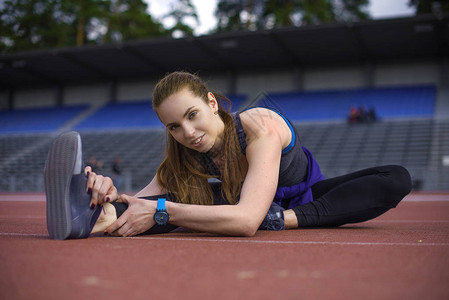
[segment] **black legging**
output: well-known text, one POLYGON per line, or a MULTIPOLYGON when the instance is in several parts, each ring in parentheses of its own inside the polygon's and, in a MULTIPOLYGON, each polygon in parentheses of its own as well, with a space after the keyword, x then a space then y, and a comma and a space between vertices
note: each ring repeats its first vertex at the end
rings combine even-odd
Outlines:
POLYGON ((334 226, 338 226, 349 223, 354 223, 366 221, 374 218, 397 206, 397 204, 411 191, 411 179, 407 170, 400 166, 390 165, 370 168, 345 175, 320 181, 312 186, 313 202, 293 208, 298 220, 299 227, 334 226))
MULTIPOLYGON (((384 213, 398 204, 411 190, 411 179, 407 170, 400 166, 390 165, 366 169, 345 175, 320 181, 312 186, 313 201, 306 204, 293 208, 298 220, 299 227, 339 226, 344 224, 362 222, 372 219, 384 213)), ((169 224, 165 226, 155 226, 143 234, 161 233, 173 230, 177 227, 169 224)), ((214 193, 214 204, 227 204, 221 196, 219 183, 211 185, 214 193)), ((118 218, 126 210, 127 204, 114 202, 118 218)), ((159 197, 165 197, 172 202, 171 197, 166 195, 143 197, 146 199, 155 200, 159 197)))

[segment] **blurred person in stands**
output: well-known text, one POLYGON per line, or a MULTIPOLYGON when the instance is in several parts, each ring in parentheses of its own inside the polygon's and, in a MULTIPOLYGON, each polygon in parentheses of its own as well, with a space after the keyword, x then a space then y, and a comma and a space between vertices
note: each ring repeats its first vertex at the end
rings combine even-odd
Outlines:
POLYGON ((351 107, 349 112, 348 121, 350 124, 354 124, 357 123, 358 119, 358 111, 356 107, 351 107))
POLYGON ((97 160, 95 156, 91 156, 86 164, 88 166, 90 166, 93 172, 98 173, 98 167, 97 160))
POLYGON ((367 118, 367 122, 371 123, 372 122, 376 122, 377 120, 377 115, 375 110, 374 107, 370 107, 368 111, 367 118))
POLYGON ((357 111, 357 119, 358 123, 365 123, 367 119, 367 115, 366 110, 364 106, 359 106, 358 110, 357 111))
POLYGON ((114 185, 119 189, 121 188, 122 180, 122 174, 123 170, 121 157, 116 157, 112 165, 112 171, 113 175, 112 177, 114 185))
POLYGON ((100 173, 99 174, 103 172, 104 161, 102 160, 98 160, 96 164, 96 173, 100 173))
MULTIPOLYGON (((174 72, 161 79, 155 87, 153 95, 153 108, 167 131, 166 155, 150 183, 134 196, 119 195, 111 179, 93 172, 91 167, 81 168, 66 168, 67 180, 63 182, 53 180, 51 174, 58 157, 79 157, 79 152, 71 150, 50 150, 46 174, 47 201, 51 207, 60 200, 51 197, 49 192, 63 190, 68 181, 74 190, 78 185, 79 195, 64 194, 63 207, 72 214, 72 220, 82 214, 82 225, 72 226, 75 221, 66 220, 71 227, 62 233, 57 233, 57 218, 49 214, 48 220, 50 236, 57 239, 88 237, 90 233, 102 232, 116 236, 131 236, 171 231, 178 226, 196 231, 235 236, 254 236, 258 230, 278 230, 325 226, 336 226, 370 220, 395 207, 411 191, 411 180, 408 171, 403 167, 395 165, 373 167, 330 179, 325 179, 313 155, 302 143, 296 131, 286 116, 270 108, 256 107, 232 114, 223 109, 223 104, 229 101, 225 96, 212 92, 198 76, 184 72, 174 72), (77 206, 78 210, 71 209, 70 205, 77 206)), ((81 149, 79 136, 73 132, 57 139, 55 143, 62 141, 79 145, 69 149, 81 149)))

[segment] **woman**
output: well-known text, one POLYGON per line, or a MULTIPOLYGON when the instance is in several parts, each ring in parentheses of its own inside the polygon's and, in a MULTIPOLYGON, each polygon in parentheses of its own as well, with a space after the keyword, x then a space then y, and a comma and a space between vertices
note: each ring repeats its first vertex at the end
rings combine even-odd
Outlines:
POLYGON ((134 197, 118 194, 110 179, 94 173, 89 166, 85 168, 91 207, 96 219, 101 205, 105 212, 98 219, 92 233, 103 231, 107 234, 122 236, 132 236, 143 233, 164 232, 179 226, 197 231, 236 236, 253 236, 258 229, 277 230, 321 226, 336 226, 373 219, 394 207, 411 191, 411 180, 407 170, 399 166, 385 166, 368 169, 330 179, 325 179, 311 153, 301 143, 289 121, 282 114, 266 108, 254 108, 232 115, 223 109, 220 102, 226 100, 223 96, 211 93, 198 76, 184 72, 175 72, 166 76, 156 85, 153 96, 153 108, 168 131, 166 156, 152 181, 134 197), (211 178, 218 178, 221 183, 209 183, 211 178), (151 202, 143 198, 160 200, 151 202))

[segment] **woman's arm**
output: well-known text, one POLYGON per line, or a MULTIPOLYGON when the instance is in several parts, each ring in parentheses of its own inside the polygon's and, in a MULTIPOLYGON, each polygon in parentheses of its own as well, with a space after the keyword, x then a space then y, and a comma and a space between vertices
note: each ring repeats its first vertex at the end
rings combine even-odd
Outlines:
MULTIPOLYGON (((235 205, 208 206, 183 204, 166 201, 166 208, 170 216, 169 223, 175 225, 197 231, 236 236, 253 236, 256 232, 268 210, 275 194, 278 178, 281 149, 279 139, 271 133, 267 133, 250 142, 247 148, 248 170, 247 175, 243 184, 239 203, 235 205)), ((128 208, 124 214, 105 231, 111 234, 123 236, 136 235, 149 229, 155 224, 153 217, 156 210, 156 201, 150 201, 122 195, 119 201, 128 203, 128 208)))
POLYGON ((282 150, 291 141, 291 132, 284 120, 278 115, 266 109, 254 109, 241 114, 242 124, 247 136, 247 143, 246 156, 248 163, 248 171, 243 184, 239 204, 231 206, 197 206, 172 203, 167 204, 167 210, 171 215, 170 223, 195 230, 232 235, 253 236, 258 229, 272 202, 276 191, 278 181, 280 162, 282 150))
MULTIPOLYGON (((111 178, 100 175, 93 172, 90 166, 86 166, 84 171, 88 179, 86 188, 87 192, 91 194, 91 205, 93 206, 102 205, 108 202, 113 202, 119 199, 120 197, 116 188, 111 178)), ((151 182, 143 189, 136 194, 135 197, 140 197, 157 195, 166 194, 166 190, 162 187, 161 187, 157 181, 157 176, 154 176, 151 182)))
MULTIPOLYGON (((246 155, 248 162, 248 171, 242 189, 239 203, 235 205, 212 206, 190 205, 168 202, 166 204, 166 208, 171 217, 169 223, 197 231, 238 236, 253 236, 257 230, 266 214, 274 197, 278 181, 280 160, 282 148, 292 139, 290 131, 283 120, 271 117, 258 122, 249 114, 241 118, 248 137, 246 155)), ((115 223, 108 228, 107 232, 119 235, 134 235, 142 232, 154 225, 153 215, 156 210, 156 202, 142 200, 127 196, 127 200, 140 205, 130 205, 126 213, 121 216, 115 223), (136 232, 133 227, 141 228, 136 232)), ((136 195, 147 195, 146 188, 136 195)), ((154 191, 151 182, 147 191, 154 191)))
POLYGON ((167 210, 170 215, 170 223, 176 225, 199 231, 222 234, 237 236, 253 236, 256 232, 267 212, 274 197, 278 181, 279 167, 281 152, 281 145, 278 140, 278 137, 272 135, 272 132, 259 137, 248 144, 247 151, 247 156, 249 168, 242 189, 239 203, 235 205, 215 206, 209 206, 187 205, 175 203, 167 203, 167 210))

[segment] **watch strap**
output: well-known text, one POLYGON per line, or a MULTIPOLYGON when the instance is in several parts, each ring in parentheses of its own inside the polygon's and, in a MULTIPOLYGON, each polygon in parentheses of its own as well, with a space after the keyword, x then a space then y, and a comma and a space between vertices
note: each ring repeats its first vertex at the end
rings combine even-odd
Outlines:
POLYGON ((166 198, 158 198, 157 207, 157 211, 164 211, 166 210, 165 201, 166 203, 166 198))

